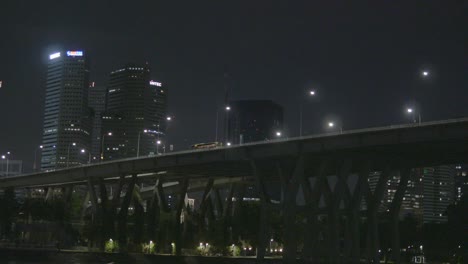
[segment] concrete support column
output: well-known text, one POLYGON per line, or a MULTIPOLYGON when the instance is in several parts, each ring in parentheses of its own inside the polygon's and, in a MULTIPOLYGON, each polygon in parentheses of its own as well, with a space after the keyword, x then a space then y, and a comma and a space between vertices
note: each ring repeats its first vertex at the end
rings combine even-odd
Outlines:
POLYGON ((266 190, 266 184, 262 173, 258 163, 254 161, 251 161, 251 165, 257 188, 259 192, 260 200, 260 217, 258 233, 258 242, 256 255, 257 261, 263 261, 265 255, 265 251, 268 239, 268 227, 269 223, 268 218, 268 204, 271 202, 268 194, 266 190))
POLYGON ((209 203, 211 198, 211 193, 213 186, 214 183, 214 179, 210 178, 208 181, 203 194, 200 206, 199 226, 199 232, 202 233, 204 228, 205 228, 205 222, 206 212, 209 207, 209 203))
MULTIPOLYGON (((339 216, 340 205, 347 187, 347 181, 349 173, 351 169, 352 163, 350 159, 345 159, 340 165, 337 174, 337 182, 334 187, 333 193, 326 195, 327 199, 328 207, 328 231, 330 240, 329 257, 329 263, 340 263, 340 214, 339 216)), ((324 187, 326 192, 326 194, 329 193, 329 186, 327 183, 324 187)))
POLYGON ((367 207, 368 227, 368 262, 379 263, 379 244, 378 221, 378 212, 385 190, 386 192, 387 183, 390 173, 390 165, 388 165, 383 171, 379 179, 376 187, 373 194, 369 190, 367 193, 367 201, 368 209, 367 207))
POLYGON ((159 184, 159 178, 154 186, 152 197, 147 202, 147 231, 148 236, 151 241, 156 241, 157 237, 156 232, 157 234, 157 229, 159 225, 159 201, 157 193, 157 187, 159 184))
POLYGON ((392 229, 392 257, 395 263, 401 263, 400 252, 400 243, 399 220, 399 214, 403 198, 406 191, 409 178, 410 178, 411 170, 410 168, 404 168, 400 170, 400 181, 398 185, 397 190, 390 206, 390 213, 392 229))
POLYGON ((312 189, 309 179, 308 175, 304 175, 302 182, 302 186, 304 193, 304 197, 306 201, 306 212, 307 222, 305 232, 304 247, 302 251, 302 259, 305 261, 310 261, 314 263, 318 262, 317 249, 316 245, 318 240, 319 233, 318 212, 319 203, 323 188, 324 184, 327 184, 326 179, 325 170, 329 164, 328 165, 329 161, 324 159, 320 161, 316 166, 316 168, 311 176, 315 177, 315 183, 312 189))
POLYGON ((297 208, 296 199, 300 184, 301 180, 304 176, 304 158, 301 154, 298 158, 296 162, 293 174, 289 181, 286 191, 285 196, 285 200, 283 205, 284 219, 284 242, 283 259, 283 263, 288 264, 292 264, 296 262, 297 244, 297 233, 295 219, 296 221, 296 216, 297 208))
POLYGON ((370 171, 370 161, 367 160, 363 162, 359 171, 358 177, 358 181, 352 194, 348 209, 348 233, 349 237, 345 241, 345 261, 348 263, 358 263, 360 259, 360 251, 361 247, 360 242, 361 239, 360 234, 360 211, 361 203, 365 190, 366 192, 367 181, 370 171))
POLYGON ((133 190, 137 180, 137 174, 133 174, 131 180, 128 185, 125 196, 122 202, 120 211, 118 214, 118 239, 120 250, 124 252, 127 250, 127 224, 128 212, 128 208, 130 204, 133 193, 133 190))
POLYGON ((99 218, 100 231, 101 233, 100 238, 101 236, 100 243, 101 249, 104 249, 104 242, 111 238, 112 229, 113 227, 109 224, 113 223, 113 219, 111 214, 109 212, 109 198, 107 192, 106 186, 102 177, 99 180, 99 193, 101 202, 99 207, 98 208, 100 217, 99 218))
POLYGON ((231 183, 230 186, 228 194, 226 198, 226 202, 224 206, 223 215, 222 213, 223 223, 223 236, 224 246, 226 247, 230 244, 231 240, 231 233, 229 229, 232 227, 232 220, 231 222, 232 214, 232 200, 234 192, 234 184, 231 183))
POLYGON ((182 234, 181 229, 181 217, 182 211, 185 206, 185 197, 187 193, 188 186, 189 180, 188 182, 188 178, 186 178, 180 181, 179 180, 180 189, 178 193, 178 197, 175 220, 176 244, 175 242, 176 251, 176 255, 179 256, 181 255, 181 251, 183 244, 182 234))

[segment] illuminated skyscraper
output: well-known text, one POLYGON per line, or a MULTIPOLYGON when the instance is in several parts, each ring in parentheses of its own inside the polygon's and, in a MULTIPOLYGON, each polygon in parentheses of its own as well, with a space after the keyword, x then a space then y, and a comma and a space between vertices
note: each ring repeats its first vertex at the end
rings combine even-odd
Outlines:
POLYGON ((107 160, 150 155, 154 155, 161 151, 157 145, 157 141, 164 139, 167 91, 161 82, 154 81, 150 79, 150 70, 148 66, 137 66, 128 64, 123 68, 111 72, 110 79, 107 90, 107 99, 106 110, 102 117, 103 125, 103 134, 112 133, 112 136, 106 136, 104 142, 104 159, 107 160))
POLYGON ((48 170, 83 164, 88 162, 90 147, 91 119, 88 104, 89 67, 84 51, 61 51, 50 55, 48 63, 47 73, 44 116, 41 166, 42 170, 48 170), (84 149, 85 153, 80 152, 84 149))

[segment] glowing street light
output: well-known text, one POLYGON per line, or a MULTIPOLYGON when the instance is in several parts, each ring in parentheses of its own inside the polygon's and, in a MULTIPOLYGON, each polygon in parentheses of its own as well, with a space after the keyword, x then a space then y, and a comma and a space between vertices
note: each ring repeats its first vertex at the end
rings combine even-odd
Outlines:
POLYGON ((227 146, 231 146, 231 142, 227 142, 226 144, 227 146))
POLYGON ((9 160, 8 156, 12 154, 9 152, 8 152, 0 157, 4 160, 6 160, 6 172, 5 176, 8 177, 9 169, 9 160))
POLYGON ((231 107, 230 106, 226 106, 225 109, 226 111, 230 111, 231 109, 231 107))
POLYGON ((108 132, 107 134, 103 134, 101 141, 101 162, 104 158, 104 142, 106 135, 108 136, 112 136, 113 134, 112 132, 108 132))
MULTIPOLYGON (((300 117, 299 132, 299 136, 302 136, 303 124, 303 105, 304 97, 301 96, 300 103, 300 117)), ((316 95, 316 91, 314 90, 309 90, 308 94, 309 94, 310 97, 312 97, 316 95)))
POLYGON ((76 144, 77 143, 73 142, 72 143, 68 145, 67 156, 67 161, 66 165, 67 169, 69 167, 70 151, 71 146, 76 146, 76 144))
POLYGON ((423 70, 422 75, 426 77, 427 75, 428 77, 429 73, 428 71, 424 71, 423 70))
POLYGON ((43 149, 43 145, 40 145, 39 147, 35 149, 34 156, 33 171, 37 171, 36 170, 37 165, 36 167, 37 158, 37 150, 39 149, 43 149))
POLYGON ((406 112, 411 115, 414 123, 416 123, 417 122, 416 117, 416 112, 417 112, 418 119, 418 123, 421 124, 421 116, 420 111, 416 111, 413 107, 412 109, 411 107, 406 109, 406 112))
POLYGON ((277 131, 276 134, 277 137, 281 137, 282 133, 279 131, 277 131))
POLYGON ((139 132, 138 134, 137 147, 137 157, 139 157, 140 149, 140 142, 141 132, 146 133, 149 131, 145 129, 144 130, 139 132))
POLYGON ((166 118, 167 121, 171 121, 172 119, 173 118, 169 116, 167 117, 166 118))
MULTIPOLYGON (((327 123, 328 128, 332 129, 336 126, 337 126, 335 122, 331 121, 327 123)), ((342 127, 343 126, 339 126, 340 133, 341 133, 343 132, 342 127)))

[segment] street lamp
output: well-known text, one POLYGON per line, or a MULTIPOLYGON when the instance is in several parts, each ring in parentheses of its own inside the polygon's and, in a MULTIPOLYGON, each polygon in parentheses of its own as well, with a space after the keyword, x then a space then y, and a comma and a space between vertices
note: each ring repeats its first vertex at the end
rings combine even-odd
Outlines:
MULTIPOLYGON (((407 113, 411 115, 414 123, 416 123, 417 122, 416 117, 416 110, 413 108, 407 108, 407 113)), ((418 123, 421 124, 421 115, 419 110, 418 113, 418 123)))
POLYGON ((281 137, 282 133, 279 131, 277 131, 276 134, 277 137, 281 137))
MULTIPOLYGON (((328 127, 328 128, 332 129, 336 126, 335 122, 330 121, 330 123, 329 121, 327 125, 328 127)), ((343 132, 342 127, 343 126, 339 126, 340 132, 341 133, 343 132)))
POLYGON ((423 71, 422 73, 423 77, 429 76, 429 72, 427 71, 423 71))
MULTIPOLYGON (((91 151, 88 151, 88 164, 92 163, 91 162, 91 151)), ((83 154, 87 152, 86 151, 85 149, 81 149, 81 153, 83 154)))
MULTIPOLYGON (((137 147, 137 157, 139 157, 140 147, 140 140, 141 132, 142 132, 141 130, 138 134, 137 147)), ((143 129, 143 133, 147 133, 149 131, 145 129, 144 131, 143 129)))
POLYGON ((230 106, 226 106, 225 109, 226 111, 230 111, 231 109, 231 107, 230 106))
POLYGON ((40 149, 42 150, 43 149, 43 145, 40 145, 39 147, 35 149, 34 156, 33 171, 36 171, 37 157, 37 150, 40 149))
POLYGON ((66 166, 68 169, 69 165, 70 151, 70 147, 72 146, 76 146, 76 144, 77 143, 73 142, 72 143, 68 145, 67 158, 67 162, 66 166))
POLYGON ((9 160, 8 156, 12 154, 9 152, 8 152, 0 157, 4 160, 6 160, 6 172, 5 176, 8 177, 9 169, 9 160))
POLYGON ((231 142, 227 142, 226 144, 227 146, 231 146, 231 142))
POLYGON ((163 153, 166 153, 166 145, 161 142, 161 140, 157 140, 159 141, 156 141, 156 154, 159 155, 159 145, 163 145, 163 153))
MULTIPOLYGON (((300 103, 300 117, 299 132, 299 136, 302 136, 303 126, 303 105, 304 97, 301 96, 300 103)), ((307 93, 310 94, 308 95, 312 97, 316 95, 316 91, 315 90, 311 90, 307 93)))
POLYGON ((106 135, 108 136, 112 136, 113 135, 112 132, 109 132, 106 134, 103 134, 101 141, 101 162, 104 158, 104 140, 106 135))

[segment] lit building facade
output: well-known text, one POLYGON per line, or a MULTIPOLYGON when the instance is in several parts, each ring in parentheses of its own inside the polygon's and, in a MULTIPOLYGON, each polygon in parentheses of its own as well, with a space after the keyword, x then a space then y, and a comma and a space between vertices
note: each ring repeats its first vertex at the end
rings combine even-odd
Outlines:
POLYGON ((454 202, 454 185, 455 167, 453 166, 445 165, 436 167, 424 168, 423 181, 423 197, 422 201, 423 207, 423 223, 442 223, 447 221, 447 216, 446 211, 448 206, 454 202))
POLYGON ((463 196, 467 195, 468 189, 468 167, 465 163, 465 165, 457 165, 455 168, 454 192, 454 196, 455 202, 459 202, 462 198, 463 196))
POLYGON ((270 100, 240 100, 228 102, 230 110, 227 111, 227 139, 226 141, 232 144, 239 144, 276 139, 278 137, 277 132, 282 133, 283 127, 283 108, 279 105, 270 100))
POLYGON ((157 143, 159 141, 163 141, 165 137, 165 122, 167 102, 167 90, 161 82, 150 80, 150 70, 148 66, 137 66, 129 64, 123 68, 111 72, 110 79, 107 89, 107 97, 106 110, 102 116, 102 121, 103 127, 102 134, 106 135, 103 141, 104 151, 103 160, 112 160, 124 158, 157 154, 160 150, 157 143))
POLYGON ((91 133, 91 117, 88 103, 89 67, 85 52, 81 51, 61 51, 50 55, 47 67, 47 74, 43 128, 41 170, 50 170, 83 164, 87 164, 90 149, 91 133), (80 151, 85 149, 85 154, 80 151))
MULTIPOLYGON (((454 177, 455 171, 454 166, 447 165, 434 167, 416 168, 412 170, 403 199, 400 213, 400 217, 403 218, 408 215, 413 216, 419 223, 442 223, 447 221, 446 210, 449 205, 454 202, 454 177)), ((384 195, 379 212, 388 211, 391 203, 396 192, 400 179, 400 174, 389 175, 390 177, 387 182, 387 189, 384 195)), ((368 179, 370 188, 373 192, 376 187, 381 172, 372 172, 368 179)))

